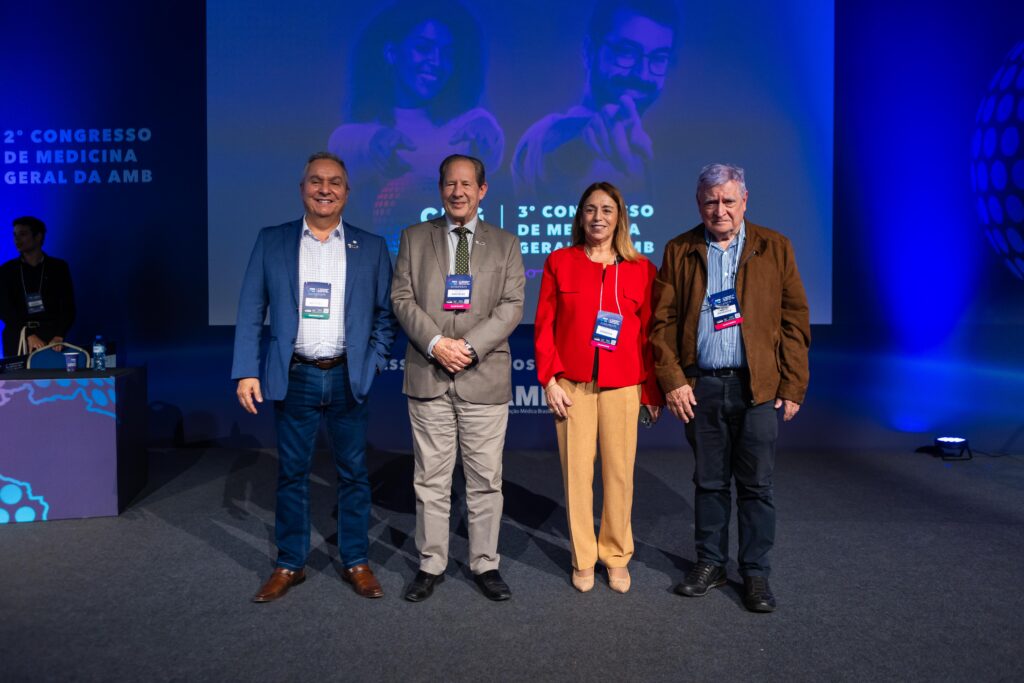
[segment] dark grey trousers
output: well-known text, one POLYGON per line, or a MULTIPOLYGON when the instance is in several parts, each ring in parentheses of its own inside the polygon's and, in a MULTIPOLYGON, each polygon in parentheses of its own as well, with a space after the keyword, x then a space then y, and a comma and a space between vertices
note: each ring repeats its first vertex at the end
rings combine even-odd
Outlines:
POLYGON ((708 376, 697 379, 695 417, 686 426, 686 435, 695 455, 695 542, 698 559, 723 567, 728 559, 728 537, 731 507, 731 482, 735 479, 739 530, 738 559, 740 573, 744 576, 770 575, 769 552, 774 544, 775 524, 772 478, 778 429, 778 418, 772 401, 752 406, 747 377, 737 376, 720 378, 708 376))

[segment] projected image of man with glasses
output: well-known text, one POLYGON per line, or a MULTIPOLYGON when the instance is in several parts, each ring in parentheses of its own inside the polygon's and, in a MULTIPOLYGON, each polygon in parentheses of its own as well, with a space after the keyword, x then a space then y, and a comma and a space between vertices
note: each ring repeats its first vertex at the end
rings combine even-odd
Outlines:
POLYGON ((578 179, 604 178, 619 187, 635 201, 649 199, 652 173, 649 167, 654 155, 652 139, 643 127, 642 118, 663 90, 678 33, 678 15, 673 2, 642 0, 599 0, 594 7, 584 39, 583 49, 587 78, 581 101, 563 114, 551 114, 534 123, 519 141, 511 163, 517 194, 521 197, 560 200, 543 194, 578 185, 578 179))

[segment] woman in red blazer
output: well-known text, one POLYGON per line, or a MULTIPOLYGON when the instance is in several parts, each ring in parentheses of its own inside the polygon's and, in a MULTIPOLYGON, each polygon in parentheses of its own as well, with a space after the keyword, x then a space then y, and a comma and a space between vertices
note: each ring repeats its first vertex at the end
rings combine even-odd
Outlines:
POLYGON ((655 421, 665 400, 657 385, 648 335, 651 313, 651 288, 657 269, 634 249, 630 236, 626 205, 617 187, 601 181, 588 187, 580 200, 573 222, 572 245, 553 252, 545 263, 535 324, 535 352, 539 381, 545 389, 547 404, 556 417, 556 430, 565 487, 573 566, 572 585, 586 593, 594 586, 594 568, 598 560, 607 567, 611 589, 625 593, 631 584, 627 566, 634 549, 630 522, 638 419, 641 405, 645 405, 655 421), (593 515, 593 474, 599 441, 604 489, 601 529, 596 538, 593 515))

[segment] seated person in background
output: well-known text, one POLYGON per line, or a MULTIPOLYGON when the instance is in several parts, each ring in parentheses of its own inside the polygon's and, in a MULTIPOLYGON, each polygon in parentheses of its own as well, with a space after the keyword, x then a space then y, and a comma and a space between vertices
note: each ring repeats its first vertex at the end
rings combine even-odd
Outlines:
POLYGON ((32 352, 49 344, 63 341, 75 318, 75 304, 69 267, 66 261, 45 254, 42 249, 46 234, 46 225, 39 219, 29 215, 13 220, 15 247, 20 256, 0 265, 0 316, 4 323, 2 339, 4 356, 12 356, 32 352), (23 338, 25 342, 24 348, 18 349, 23 338))

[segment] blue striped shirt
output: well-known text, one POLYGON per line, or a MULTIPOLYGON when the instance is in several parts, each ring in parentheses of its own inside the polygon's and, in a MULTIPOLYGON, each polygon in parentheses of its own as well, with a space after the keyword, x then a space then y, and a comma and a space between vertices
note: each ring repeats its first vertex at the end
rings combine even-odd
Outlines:
POLYGON ((705 238, 708 249, 708 278, 706 295, 700 313, 698 326, 697 349, 698 366, 702 369, 714 369, 747 367, 741 332, 741 324, 715 331, 709 298, 711 294, 735 287, 736 275, 745 241, 745 223, 742 223, 738 234, 732 241, 726 250, 721 249, 705 231, 705 238))

